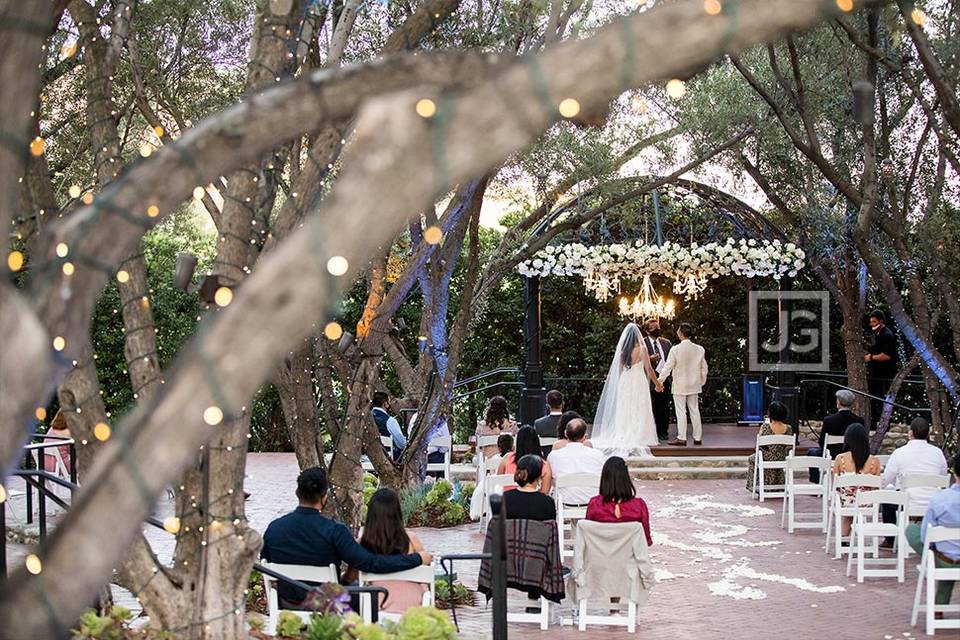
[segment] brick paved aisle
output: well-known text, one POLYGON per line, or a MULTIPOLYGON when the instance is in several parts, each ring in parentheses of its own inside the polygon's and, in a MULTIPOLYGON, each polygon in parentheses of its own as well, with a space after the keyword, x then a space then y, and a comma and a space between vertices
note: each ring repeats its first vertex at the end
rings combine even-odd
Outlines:
MULTIPOLYGON (((909 622, 916 572, 916 555, 907 560, 907 581, 901 585, 893 578, 873 578, 860 585, 845 576, 845 564, 834 560, 823 551, 823 536, 815 530, 800 530, 792 536, 780 529, 780 500, 760 504, 750 499, 741 480, 663 480, 641 483, 639 493, 650 505, 655 546, 650 550, 660 580, 639 615, 637 638, 660 640, 717 638, 760 639, 787 637, 803 640, 816 638, 845 639, 906 640, 924 635, 921 627, 911 629, 909 622)), ((262 533, 269 521, 293 508, 296 502, 293 493, 298 470, 293 454, 251 454, 248 458, 248 515, 252 526, 262 533)), ((429 549, 436 554, 480 551, 483 541, 476 524, 449 529, 416 531, 429 549)), ((588 635, 554 625, 546 633, 531 625, 510 625, 511 636, 529 638, 631 637, 623 630, 591 628, 588 635)), ((457 611, 464 636, 489 638, 490 610, 483 604, 457 611)), ((146 532, 163 560, 172 554, 172 537, 151 527, 146 532)), ((476 586, 477 563, 462 563, 456 567, 461 580, 471 588, 476 586)), ((157 512, 161 517, 172 511, 172 504, 162 499, 157 512)), ((570 611, 570 603, 563 603, 564 616, 570 611)), ((811 510, 816 506, 811 502, 800 509, 811 510)))

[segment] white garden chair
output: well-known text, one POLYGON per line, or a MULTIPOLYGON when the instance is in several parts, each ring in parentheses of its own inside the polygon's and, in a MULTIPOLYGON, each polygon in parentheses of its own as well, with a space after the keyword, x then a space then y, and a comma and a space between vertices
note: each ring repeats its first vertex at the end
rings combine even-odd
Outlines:
POLYGON ((794 435, 758 435, 755 447, 755 458, 752 496, 759 494, 759 499, 762 503, 766 497, 785 497, 785 491, 768 493, 765 482, 765 469, 786 469, 786 461, 764 460, 762 447, 774 445, 781 445, 789 447, 788 457, 795 455, 796 439, 794 435))
MULTIPOLYGON (((387 574, 378 574, 359 572, 358 586, 368 586, 372 583, 380 583, 388 581, 396 581, 409 582, 427 585, 428 589, 424 592, 420 606, 434 606, 436 590, 435 583, 435 571, 433 565, 425 565, 404 571, 387 574)), ((372 600, 373 594, 363 593, 360 598, 361 616, 366 623, 372 623, 372 600)), ((402 617, 402 613, 380 611, 378 617, 379 621, 386 620, 398 621, 402 617)))
POLYGON ((835 531, 834 559, 840 559, 844 551, 849 551, 849 545, 844 546, 845 537, 841 535, 841 518, 846 517, 855 517, 857 513, 856 505, 843 507, 838 490, 847 487, 863 487, 867 490, 879 490, 881 486, 881 476, 877 475, 847 473, 836 476, 831 480, 832 491, 824 551, 829 553, 830 547, 831 531, 835 531))
POLYGON ((889 455, 876 455, 877 458, 880 464, 881 470, 885 469, 885 468, 888 463, 891 456, 889 455))
POLYGON ((852 525, 847 566, 847 573, 849 577, 856 556, 857 576, 858 583, 862 583, 865 577, 896 577, 900 583, 905 581, 905 523, 907 519, 904 514, 909 498, 905 493, 893 490, 862 491, 857 495, 854 520, 852 525), (895 558, 879 558, 879 540, 885 537, 893 537, 895 541, 895 558), (881 521, 880 508, 882 504, 897 505, 897 523, 885 523, 881 521), (875 557, 867 559, 867 538, 872 538, 871 551, 875 557), (894 569, 868 568, 868 564, 875 566, 894 564, 894 569))
POLYGON ((788 532, 793 533, 795 528, 819 528, 822 532, 826 532, 828 521, 828 514, 830 498, 830 485, 832 461, 828 458, 809 456, 790 457, 786 459, 785 479, 786 483, 785 490, 786 496, 784 500, 781 522, 781 528, 786 523, 788 532), (819 512, 805 512, 797 513, 796 508, 796 496, 809 496, 819 498, 821 506, 819 512), (820 470, 820 483, 800 483, 796 481, 795 472, 803 469, 816 468, 820 470), (818 515, 817 521, 807 519, 799 520, 798 516, 813 516, 818 515))
POLYGON ((844 442, 844 435, 828 435, 830 434, 824 436, 824 446, 821 455, 826 458, 831 459, 832 457, 828 448, 832 445, 842 445, 844 442))
POLYGON ((451 467, 452 453, 452 436, 441 436, 432 439, 428 444, 428 447, 444 448, 444 461, 440 463, 428 463, 426 468, 427 472, 441 472, 444 479, 452 481, 451 467))
POLYGON ((480 520, 480 532, 485 531, 486 524, 491 516, 490 503, 489 499, 491 495, 504 493, 504 487, 516 485, 513 474, 487 475, 484 482, 484 488, 483 511, 480 520))
POLYGON ((544 437, 542 436, 538 439, 540 440, 540 444, 542 448, 551 448, 559 439, 555 437, 544 437))
POLYGON ((937 620, 934 613, 960 613, 960 604, 935 605, 936 582, 941 581, 949 581, 960 582, 960 566, 950 567, 936 567, 934 550, 930 546, 940 542, 960 540, 960 527, 931 526, 926 529, 920 563, 918 564, 919 573, 911 619, 911 625, 916 626, 919 613, 922 609, 925 613, 926 627, 925 631, 927 635, 933 635, 937 629, 960 629, 960 618, 954 618, 937 620), (927 596, 921 604, 921 596, 925 588, 927 596))
MULTIPOLYGON (((393 441, 392 436, 383 436, 379 436, 381 444, 386 451, 386 454, 389 459, 393 460, 393 441)), ((368 457, 364 456, 361 461, 361 466, 363 470, 371 473, 375 472, 375 468, 368 457)))
MULTIPOLYGON (((492 435, 490 436, 481 436, 477 438, 476 447, 477 474, 476 481, 477 488, 482 485, 484 474, 484 466, 486 462, 483 453, 484 447, 491 446, 496 446, 499 436, 492 435)), ((501 456, 497 455, 492 456, 498 458, 498 466, 501 456)), ((496 467, 492 470, 496 473, 496 467)))
MULTIPOLYGON (((338 583, 338 577, 335 565, 320 566, 272 563, 264 561, 260 563, 266 568, 288 577, 302 582, 315 583, 338 583)), ((271 635, 275 635, 280 613, 279 600, 276 585, 279 580, 263 573, 264 586, 267 597, 268 618, 265 631, 271 635)), ((292 612, 301 618, 304 622, 308 622, 313 612, 306 610, 292 610, 292 612)))
MULTIPOLYGON (((923 488, 942 489, 948 488, 950 483, 950 479, 949 475, 923 474, 905 474, 901 479, 900 485, 902 490, 909 493, 909 489, 923 488)), ((907 507, 907 517, 924 517, 930 499, 920 500, 912 497, 907 507)))
MULTIPOLYGON (((563 474, 556 477, 554 485, 557 516, 557 524, 561 559, 573 557, 573 535, 575 523, 586 517, 586 505, 571 504, 569 498, 569 489, 588 489, 595 495, 599 493, 600 474, 578 473, 573 474, 563 474)), ((576 503, 583 502, 579 498, 576 503)))

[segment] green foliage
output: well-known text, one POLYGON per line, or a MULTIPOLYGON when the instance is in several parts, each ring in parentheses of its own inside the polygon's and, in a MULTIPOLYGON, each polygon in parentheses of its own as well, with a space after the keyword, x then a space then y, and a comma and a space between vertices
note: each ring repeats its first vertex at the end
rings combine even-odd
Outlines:
POLYGON ((323 616, 313 615, 310 619, 305 632, 302 637, 308 640, 340 640, 344 623, 342 619, 334 615, 327 615, 323 616))
POLYGON ((432 607, 418 607, 407 610, 396 626, 394 633, 397 638, 403 640, 452 640, 456 638, 456 629, 445 614, 432 607))
POLYGON ((246 609, 249 611, 254 611, 265 614, 267 613, 267 601, 262 574, 255 570, 250 573, 247 586, 246 603, 246 609))
POLYGON ((98 614, 95 610, 89 609, 82 614, 79 620, 79 626, 71 631, 74 639, 81 640, 132 640, 136 638, 148 640, 170 640, 174 637, 169 632, 153 630, 136 630, 129 628, 134 616, 129 609, 119 606, 113 606, 103 615, 98 614))
POLYGON ((469 497, 465 504, 463 498, 464 493, 459 486, 455 487, 449 481, 441 479, 431 484, 425 484, 405 489, 400 494, 401 506, 406 526, 415 527, 444 527, 455 526, 468 522, 469 508, 469 497))
POLYGON ((277 630, 277 636, 283 638, 301 638, 301 631, 305 626, 303 620, 296 614, 289 611, 281 611, 278 617, 277 630))
POLYGON ((437 579, 435 586, 436 593, 435 598, 437 608, 442 609, 449 609, 455 606, 461 606, 473 604, 473 598, 470 592, 465 585, 455 581, 451 584, 447 580, 441 579, 437 579))

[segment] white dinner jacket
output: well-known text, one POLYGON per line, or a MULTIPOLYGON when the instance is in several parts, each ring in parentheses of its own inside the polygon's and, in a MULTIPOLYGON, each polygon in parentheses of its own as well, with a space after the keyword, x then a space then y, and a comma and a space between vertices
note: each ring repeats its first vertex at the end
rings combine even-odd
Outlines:
POLYGON ((686 339, 675 345, 669 351, 665 365, 659 377, 661 382, 673 375, 672 390, 673 395, 686 395, 699 394, 707 379, 708 370, 704 348, 688 339, 686 339))

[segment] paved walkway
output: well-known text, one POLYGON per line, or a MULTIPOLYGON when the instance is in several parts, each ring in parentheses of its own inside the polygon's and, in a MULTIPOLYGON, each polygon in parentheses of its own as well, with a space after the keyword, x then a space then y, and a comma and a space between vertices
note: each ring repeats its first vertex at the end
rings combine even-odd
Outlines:
MULTIPOLYGON (((651 552, 659 580, 646 606, 640 610, 637 637, 649 640, 720 638, 765 639, 772 637, 907 640, 924 635, 921 627, 913 629, 908 625, 915 581, 916 555, 908 559, 907 582, 899 585, 894 578, 873 578, 862 584, 845 576, 845 565, 824 553, 820 531, 800 530, 792 536, 780 529, 780 500, 768 501, 761 506, 746 493, 742 480, 667 480, 644 482, 638 492, 650 505, 655 545, 651 552)), ((254 454, 248 457, 248 516, 252 526, 262 532, 269 521, 295 507, 293 491, 298 470, 293 454, 254 454)), ((479 551, 483 541, 476 524, 449 529, 416 531, 429 550, 437 554, 479 551)), ((555 626, 543 633, 535 625, 510 625, 511 635, 535 638, 631 637, 623 630, 591 628, 587 637, 572 628, 555 626)), ((489 638, 490 610, 483 604, 457 611, 464 636, 489 638)), ((146 532, 161 558, 171 557, 173 537, 151 527, 146 532)), ((458 577, 471 588, 476 586, 477 562, 457 565, 458 577)), ((172 511, 172 504, 163 500, 157 510, 160 518, 172 511)), ((566 616, 571 609, 567 601, 561 609, 566 616)))

